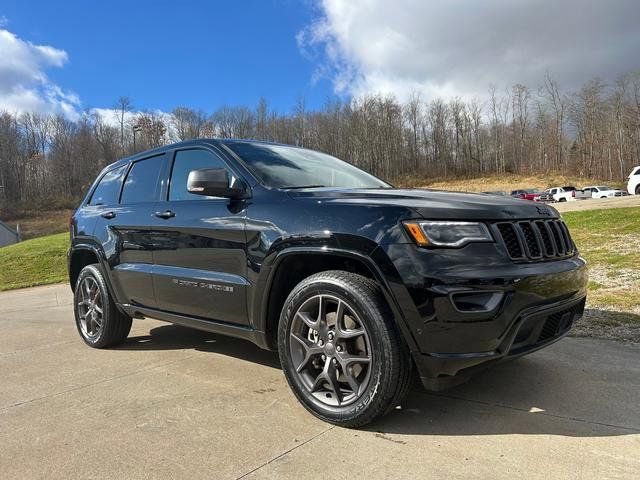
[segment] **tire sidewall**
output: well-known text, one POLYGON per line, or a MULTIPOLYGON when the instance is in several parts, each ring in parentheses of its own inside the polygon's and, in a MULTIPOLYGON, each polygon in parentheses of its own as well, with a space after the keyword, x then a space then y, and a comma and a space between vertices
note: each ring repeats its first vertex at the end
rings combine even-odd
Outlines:
POLYGON ((278 344, 281 363, 286 377, 295 394, 304 406, 314 414, 326 420, 335 421, 347 420, 362 414, 367 410, 375 400, 383 380, 384 373, 383 369, 388 360, 385 353, 389 351, 389 345, 385 345, 385 337, 388 343, 388 338, 384 333, 380 319, 380 312, 373 308, 352 291, 348 282, 325 278, 302 283, 294 289, 285 302, 278 333, 278 344), (344 407, 335 407, 321 403, 307 388, 295 372, 295 368, 292 364, 288 340, 294 317, 299 307, 308 299, 318 294, 327 294, 338 298, 346 302, 351 308, 355 309, 357 314, 368 334, 372 357, 370 377, 366 389, 356 401, 344 407))
POLYGON ((74 291, 74 311, 76 326, 77 330, 84 342, 90 346, 98 348, 102 347, 106 342, 106 335, 108 331, 111 320, 112 309, 110 307, 110 297, 103 277, 98 265, 93 264, 84 267, 79 274, 74 291), (98 286, 102 298, 103 312, 103 324, 99 335, 95 337, 89 337, 82 331, 78 307, 80 289, 83 280, 89 276, 93 278, 98 286))

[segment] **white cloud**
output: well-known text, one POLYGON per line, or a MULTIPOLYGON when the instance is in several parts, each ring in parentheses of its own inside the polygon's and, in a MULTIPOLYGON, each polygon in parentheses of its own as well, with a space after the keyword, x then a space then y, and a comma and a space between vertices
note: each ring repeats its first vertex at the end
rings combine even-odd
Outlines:
POLYGON ((298 43, 305 55, 318 57, 321 63, 313 78, 322 76, 331 78, 336 92, 350 94, 389 93, 405 99, 414 90, 429 98, 440 96, 485 97, 491 84, 506 88, 518 82, 537 87, 548 70, 566 88, 575 88, 596 75, 610 81, 620 74, 640 67, 640 9, 636 0, 566 0, 553 2, 546 0, 393 0, 318 0, 320 16, 297 36, 298 43))
MULTIPOLYGON (((144 111, 136 110, 126 111, 124 115, 124 123, 127 125, 133 125, 141 114, 151 115, 161 120, 168 125, 171 123, 172 117, 170 113, 157 109, 149 111, 144 111)), ((105 124, 110 126, 119 128, 121 111, 115 108, 91 108, 88 113, 95 115, 100 116, 104 123, 105 124)))
MULTIPOLYGON (((61 68, 68 62, 67 52, 48 45, 35 45, 19 38, 14 34, 5 29, 0 28, 0 110, 20 112, 60 113, 70 118, 77 118, 80 102, 78 96, 71 92, 65 91, 49 79, 44 71, 48 68, 61 68)), ((0 19, 0 26, 4 24, 0 19)))
MULTIPOLYGON (((163 122, 167 130, 165 134, 166 138, 171 141, 177 139, 177 133, 174 127, 171 114, 158 109, 148 111, 144 111, 136 110, 126 111, 124 115, 124 124, 128 134, 130 134, 134 125, 137 121, 139 116, 143 114, 150 115, 163 122)), ((120 129, 120 121, 121 111, 115 108, 92 108, 87 111, 88 115, 98 116, 105 125, 120 129)))

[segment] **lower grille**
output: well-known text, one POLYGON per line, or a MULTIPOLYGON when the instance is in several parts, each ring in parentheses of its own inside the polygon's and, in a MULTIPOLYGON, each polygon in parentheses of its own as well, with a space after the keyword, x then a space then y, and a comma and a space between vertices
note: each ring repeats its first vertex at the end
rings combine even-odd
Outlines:
POLYGON ((572 327, 573 323, 583 315, 585 304, 585 298, 578 303, 572 306, 548 315, 540 314, 536 314, 526 317, 520 326, 510 350, 510 354, 515 354, 520 353, 529 349, 535 348, 564 334, 572 327))
POLYGON ((545 321, 538 338, 538 343, 554 338, 564 333, 570 329, 577 315, 581 315, 584 309, 584 301, 570 308, 550 315, 545 321))
POLYGON ((511 259, 516 260, 531 260, 547 258, 551 259, 567 257, 575 255, 575 247, 565 223, 560 220, 555 219, 551 220, 531 220, 511 222, 499 222, 495 224, 495 228, 511 259))

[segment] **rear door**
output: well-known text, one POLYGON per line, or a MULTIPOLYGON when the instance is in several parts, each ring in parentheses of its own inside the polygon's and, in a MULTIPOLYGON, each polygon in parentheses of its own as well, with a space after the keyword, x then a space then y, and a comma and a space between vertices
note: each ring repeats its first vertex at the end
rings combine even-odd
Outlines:
POLYGON ((152 255, 154 244, 151 230, 154 222, 153 209, 155 203, 159 198, 161 174, 165 168, 166 154, 161 154, 134 161, 128 168, 118 203, 114 205, 104 206, 96 225, 94 236, 99 238, 107 255, 113 285, 116 291, 116 297, 120 303, 155 308, 156 302, 151 273, 153 264, 152 255))
POLYGON ((163 199, 156 205, 154 267, 153 277, 159 308, 168 312, 237 324, 247 324, 246 294, 247 288, 247 265, 245 223, 246 202, 232 201, 225 198, 207 197, 191 194, 187 190, 187 178, 190 171, 202 168, 226 168, 231 176, 236 175, 217 152, 206 148, 188 148, 174 151, 171 166, 168 170, 168 185, 162 195, 163 199))
POLYGON ((96 223, 99 223, 100 228, 105 228, 108 223, 104 221, 111 216, 110 212, 117 208, 123 180, 128 168, 127 164, 108 170, 98 181, 93 191, 85 204, 80 207, 74 216, 76 224, 76 237, 89 237, 100 231, 96 227, 96 223))

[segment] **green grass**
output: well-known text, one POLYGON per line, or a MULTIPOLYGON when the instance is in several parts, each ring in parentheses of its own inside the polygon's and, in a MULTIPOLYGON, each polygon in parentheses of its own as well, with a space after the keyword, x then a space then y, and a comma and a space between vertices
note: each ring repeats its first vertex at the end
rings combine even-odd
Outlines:
POLYGON ((640 207, 569 212, 562 215, 582 256, 587 259, 590 269, 590 275, 588 303, 590 307, 618 311, 630 321, 640 323, 640 297, 637 293, 640 289, 640 207))
POLYGON ((0 249, 0 291, 39 285, 57 283, 67 281, 66 260, 66 254, 69 244, 69 233, 61 233, 24 241, 0 249))
MULTIPOLYGON (((582 254, 590 263, 614 268, 640 269, 640 207, 566 212, 562 216, 569 228, 575 243, 582 254)), ((611 273, 615 276, 615 270, 611 273)))

